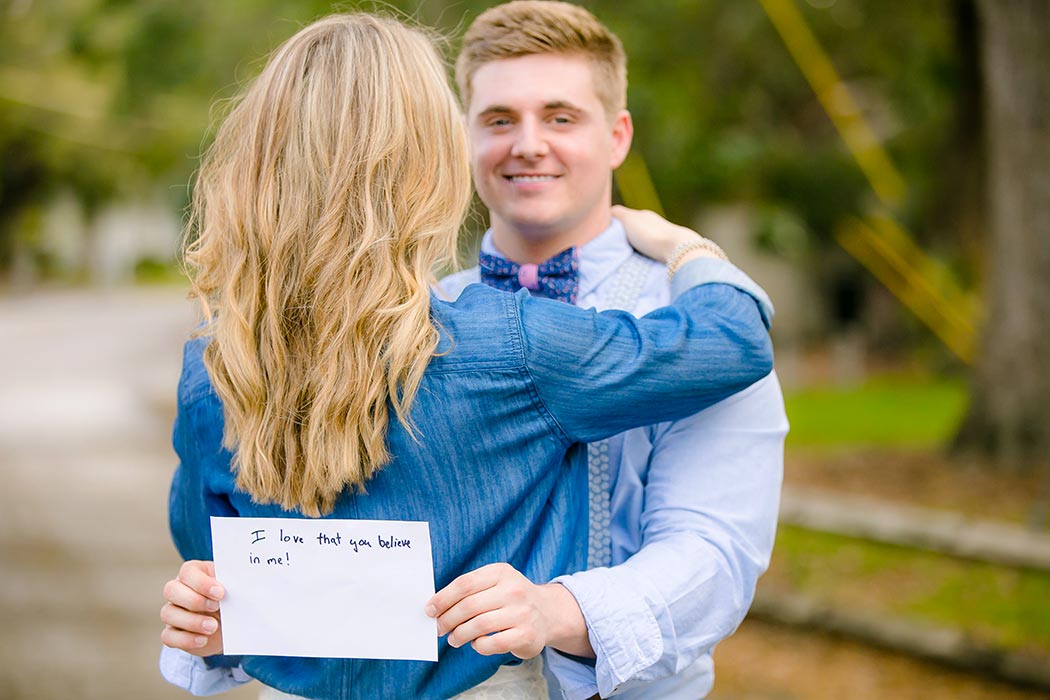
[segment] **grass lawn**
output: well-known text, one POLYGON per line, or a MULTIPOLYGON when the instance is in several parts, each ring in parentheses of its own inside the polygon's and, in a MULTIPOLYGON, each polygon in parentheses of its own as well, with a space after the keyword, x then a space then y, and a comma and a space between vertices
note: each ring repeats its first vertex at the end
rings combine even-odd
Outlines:
POLYGON ((958 424, 966 407, 967 395, 965 383, 961 379, 930 377, 926 378, 892 378, 876 379, 852 388, 814 388, 788 393, 785 398, 791 431, 787 439, 787 447, 932 447, 946 442, 958 424))
POLYGON ((922 623, 964 630, 976 639, 1007 648, 1028 651, 1050 657, 1050 573, 1019 570, 786 526, 779 529, 772 565, 762 584, 805 593, 831 603, 875 616, 892 615, 922 623))
MULTIPOLYGON (((1007 488, 1006 477, 1021 479, 1015 474, 992 476, 965 470, 939 454, 956 428, 966 408, 967 392, 964 380, 947 376, 922 378, 879 378, 853 388, 820 387, 793 392, 785 396, 791 428, 787 443, 793 479, 807 486, 874 496, 935 507, 960 508, 971 501, 994 508, 996 516, 1011 510, 994 499, 1016 503, 1020 521, 1030 508, 1035 486, 1027 491, 1007 488), (876 454, 887 466, 880 468, 862 460, 863 468, 856 465, 864 454, 876 454), (898 493, 901 488, 913 493, 914 501, 898 493), (880 483, 879 478, 900 484, 880 483)), ((780 527, 770 570, 760 585, 811 595, 829 603, 870 615, 899 617, 921 623, 960 629, 979 640, 1005 648, 1028 651, 1050 659, 1050 573, 1019 570, 787 526, 780 527)))

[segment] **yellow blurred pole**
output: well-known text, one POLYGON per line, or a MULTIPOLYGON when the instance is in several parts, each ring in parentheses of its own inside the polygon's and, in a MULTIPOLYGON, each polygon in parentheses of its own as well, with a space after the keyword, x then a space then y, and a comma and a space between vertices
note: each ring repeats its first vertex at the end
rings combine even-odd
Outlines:
POLYGON ((934 286, 928 277, 918 273, 915 263, 904 256, 900 250, 887 243, 887 237, 868 222, 850 218, 836 230, 835 235, 840 245, 859 261, 886 287, 963 362, 972 363, 976 336, 971 320, 945 300, 944 291, 934 286))
POLYGON ((906 190, 905 182, 868 125, 849 91, 792 0, 759 0, 768 16, 885 209, 864 221, 851 219, 839 227, 835 235, 839 244, 858 260, 964 362, 972 362, 976 340, 974 320, 978 315, 977 306, 958 286, 948 272, 923 252, 887 212, 902 204, 906 190))
POLYGON ((906 191, 904 180, 895 168, 873 132, 864 119, 848 88, 841 80, 832 64, 806 23, 793 0, 760 0, 764 9, 830 118, 864 173, 879 199, 890 208, 895 208, 902 202, 906 191))
POLYGON ((930 291, 931 301, 936 304, 940 313, 962 332, 975 336, 975 320, 979 314, 979 305, 973 295, 968 294, 959 287, 950 271, 922 251, 902 227, 888 214, 882 212, 868 215, 868 223, 877 234, 877 241, 887 257, 892 255, 901 260, 900 265, 914 281, 916 285, 926 286, 930 291))

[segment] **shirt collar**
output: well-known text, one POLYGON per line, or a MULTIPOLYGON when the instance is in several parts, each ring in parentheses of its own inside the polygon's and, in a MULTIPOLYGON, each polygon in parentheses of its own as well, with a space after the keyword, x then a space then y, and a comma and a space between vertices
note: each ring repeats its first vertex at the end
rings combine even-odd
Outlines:
MULTIPOLYGON (((579 249, 580 266, 579 275, 579 299, 596 289, 603 281, 631 256, 633 250, 627 241, 626 234, 622 225, 616 218, 612 218, 610 226, 579 249)), ((481 244, 481 250, 485 253, 503 258, 507 257, 496 248, 492 241, 492 232, 490 228, 484 235, 481 244)))

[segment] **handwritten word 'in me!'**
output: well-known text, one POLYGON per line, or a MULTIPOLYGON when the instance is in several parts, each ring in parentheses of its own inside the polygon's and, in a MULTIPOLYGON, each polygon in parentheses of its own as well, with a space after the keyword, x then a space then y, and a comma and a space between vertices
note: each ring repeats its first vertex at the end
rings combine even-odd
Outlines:
POLYGON ((249 552, 249 560, 250 564, 261 564, 265 563, 267 565, 291 565, 290 556, 286 551, 284 557, 269 557, 264 561, 259 557, 249 552))

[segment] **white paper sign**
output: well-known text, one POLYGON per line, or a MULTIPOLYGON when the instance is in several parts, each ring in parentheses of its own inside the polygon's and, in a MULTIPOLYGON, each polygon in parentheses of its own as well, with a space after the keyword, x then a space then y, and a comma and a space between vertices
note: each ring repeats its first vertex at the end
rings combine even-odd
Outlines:
POLYGON ((424 604, 434 593, 434 575, 429 528, 426 522, 354 520, 212 517, 211 522, 216 578, 227 588, 221 604, 223 648, 229 654, 420 660, 437 661, 437 622, 423 613, 424 604))

